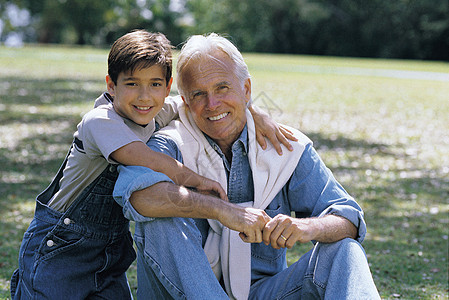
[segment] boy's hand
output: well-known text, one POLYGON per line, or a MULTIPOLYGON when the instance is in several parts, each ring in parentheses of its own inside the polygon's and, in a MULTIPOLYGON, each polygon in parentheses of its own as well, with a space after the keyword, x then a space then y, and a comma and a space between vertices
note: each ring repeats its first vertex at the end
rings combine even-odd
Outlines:
POLYGON ((198 175, 198 176, 202 178, 200 179, 200 183, 198 186, 194 187, 198 192, 205 194, 211 194, 217 196, 219 196, 222 200, 229 201, 226 193, 220 184, 217 182, 202 176, 198 175))
POLYGON ((280 156, 282 153, 282 149, 280 145, 281 143, 292 152, 293 148, 288 140, 297 141, 297 139, 293 136, 292 132, 283 126, 278 124, 267 114, 261 110, 253 107, 249 105, 249 109, 253 117, 255 124, 255 129, 256 139, 262 149, 266 149, 267 145, 265 139, 265 137, 270 141, 280 156))

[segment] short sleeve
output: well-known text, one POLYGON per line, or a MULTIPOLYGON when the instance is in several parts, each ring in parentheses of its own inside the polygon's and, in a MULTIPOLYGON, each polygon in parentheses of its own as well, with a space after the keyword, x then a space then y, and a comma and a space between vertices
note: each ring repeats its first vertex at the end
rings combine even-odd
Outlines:
POLYGON ((93 158, 101 155, 110 163, 117 163, 110 158, 111 153, 124 146, 132 142, 138 141, 142 141, 125 123, 123 119, 114 112, 113 109, 106 109, 102 107, 99 107, 86 114, 81 122, 78 126, 78 138, 82 141, 85 153, 89 157, 93 158))

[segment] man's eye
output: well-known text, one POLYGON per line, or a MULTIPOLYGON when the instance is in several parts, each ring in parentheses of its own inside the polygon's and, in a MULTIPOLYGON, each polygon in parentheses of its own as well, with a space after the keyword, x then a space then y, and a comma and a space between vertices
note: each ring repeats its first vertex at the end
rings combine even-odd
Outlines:
POLYGON ((193 98, 198 98, 203 96, 206 94, 203 92, 196 92, 193 94, 193 98))
POLYGON ((137 84, 133 82, 129 82, 124 85, 131 86, 137 86, 137 84))
POLYGON ((219 86, 218 89, 219 92, 225 92, 230 88, 227 86, 219 86))
POLYGON ((162 86, 162 84, 158 82, 155 82, 151 85, 154 87, 158 87, 162 86))

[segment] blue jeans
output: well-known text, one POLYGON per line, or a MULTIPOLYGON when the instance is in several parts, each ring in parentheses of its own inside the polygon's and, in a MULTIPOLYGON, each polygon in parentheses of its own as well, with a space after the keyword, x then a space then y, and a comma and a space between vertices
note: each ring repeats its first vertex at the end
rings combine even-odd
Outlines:
MULTIPOLYGON (((202 247, 204 243, 204 231, 199 229, 194 219, 174 218, 158 218, 153 221, 137 223, 136 228, 135 239, 138 249, 137 272, 138 270, 138 299, 228 299, 222 287, 215 277, 210 267, 202 247)), ((345 239, 338 242, 330 244, 317 243, 311 251, 304 255, 294 264, 273 276, 267 276, 252 283, 249 299, 380 299, 372 278, 363 248, 359 243, 351 239, 345 239)), ((252 260, 252 268, 258 268, 254 264, 255 260, 252 260)), ((263 269, 270 269, 268 264, 263 269)))
POLYGON ((122 209, 114 200, 111 195, 118 174, 114 166, 107 167, 100 176, 86 188, 65 213, 57 212, 46 205, 53 195, 59 188, 59 181, 62 175, 63 164, 58 174, 48 188, 37 197, 35 215, 29 227, 25 233, 19 252, 19 267, 14 273, 11 280, 11 299, 132 299, 125 272, 136 257, 132 244, 132 240, 129 230, 129 221, 122 215, 122 209))

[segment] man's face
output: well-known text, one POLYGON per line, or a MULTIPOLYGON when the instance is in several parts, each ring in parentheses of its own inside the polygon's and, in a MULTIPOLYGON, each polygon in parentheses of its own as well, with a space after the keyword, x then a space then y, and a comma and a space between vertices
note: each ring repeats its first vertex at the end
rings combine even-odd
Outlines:
POLYGON ((109 76, 106 77, 108 92, 112 95, 114 99, 113 103, 115 111, 121 116, 131 120, 140 125, 146 125, 151 122, 154 117, 162 108, 165 98, 169 94, 172 80, 167 85, 165 75, 161 66, 154 65, 147 68, 137 68, 133 73, 129 72, 121 72, 118 76, 116 85, 109 76))
POLYGON ((246 123, 246 106, 250 99, 251 95, 251 83, 249 78, 243 82, 235 75, 234 66, 234 62, 224 53, 219 52, 205 58, 198 59, 194 59, 187 64, 183 70, 183 93, 182 97, 191 113, 193 118, 199 129, 213 139, 221 148, 230 146, 240 135, 246 123))

